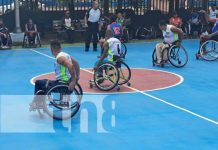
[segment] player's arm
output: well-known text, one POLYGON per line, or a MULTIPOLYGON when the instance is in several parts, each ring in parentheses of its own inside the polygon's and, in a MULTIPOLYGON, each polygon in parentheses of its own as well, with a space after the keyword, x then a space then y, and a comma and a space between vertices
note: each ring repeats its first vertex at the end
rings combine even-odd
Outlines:
POLYGON ((183 39, 184 35, 183 31, 181 29, 174 26, 172 28, 171 26, 171 31, 178 34, 178 45, 179 43, 178 47, 180 45, 183 39))
POLYGON ((37 30, 37 26, 38 25, 34 24, 34 32, 37 33, 38 31, 37 30))
POLYGON ((27 23, 25 26, 25 32, 28 33, 29 31, 28 30, 27 23))
POLYGON ((77 81, 76 76, 76 72, 72 63, 68 61, 65 57, 59 57, 57 60, 57 61, 59 64, 64 66, 68 69, 71 76, 71 80, 69 84, 69 89, 72 90, 73 90, 75 86, 77 81))
POLYGON ((84 23, 85 27, 88 27, 88 16, 87 18, 89 11, 87 11, 84 18, 84 23))
POLYGON ((75 68, 76 76, 77 82, 79 80, 80 76, 80 68, 79 64, 75 59, 71 57, 71 60, 74 68, 75 68))
POLYGON ((97 64, 94 69, 96 71, 99 66, 106 57, 107 57, 109 46, 108 42, 105 41, 103 45, 103 48, 104 50, 101 56, 100 57, 100 58, 97 64))

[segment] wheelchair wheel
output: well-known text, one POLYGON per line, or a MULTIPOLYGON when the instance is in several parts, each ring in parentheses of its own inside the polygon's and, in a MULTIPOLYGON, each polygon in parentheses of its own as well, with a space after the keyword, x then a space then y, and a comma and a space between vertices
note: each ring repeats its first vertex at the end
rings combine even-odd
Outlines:
POLYGON ((157 48, 155 48, 152 54, 152 63, 154 67, 157 61, 156 50, 156 49, 157 48))
POLYGON ((22 47, 25 48, 29 47, 28 46, 28 39, 26 35, 24 35, 22 47))
POLYGON ((45 97, 45 105, 44 109, 46 113, 54 119, 59 120, 63 120, 71 118, 77 113, 80 107, 81 99, 80 91, 76 88, 72 91, 69 91, 68 87, 69 86, 65 84, 61 84, 53 87, 48 90, 45 97))
POLYGON ((218 57, 218 51, 217 46, 218 48, 218 42, 217 42, 213 40, 211 40, 204 42, 201 46, 200 50, 200 54, 203 59, 207 61, 212 61, 217 59, 218 57))
POLYGON ((131 78, 131 71, 128 65, 125 63, 121 61, 122 62, 116 62, 116 65, 119 72, 120 77, 119 80, 118 85, 120 85, 128 83, 131 78))
POLYGON ((118 84, 119 78, 119 74, 118 70, 114 64, 107 62, 108 63, 103 63, 103 64, 99 66, 98 70, 94 73, 94 82, 97 88, 103 91, 109 91, 116 87, 118 84))
POLYGON ((188 56, 187 52, 183 46, 178 47, 174 45, 174 46, 171 47, 168 52, 168 59, 170 63, 174 66, 178 68, 184 67, 187 64, 188 60, 188 56))
POLYGON ((121 57, 124 58, 126 57, 127 52, 127 48, 125 44, 125 43, 122 42, 121 45, 121 57))

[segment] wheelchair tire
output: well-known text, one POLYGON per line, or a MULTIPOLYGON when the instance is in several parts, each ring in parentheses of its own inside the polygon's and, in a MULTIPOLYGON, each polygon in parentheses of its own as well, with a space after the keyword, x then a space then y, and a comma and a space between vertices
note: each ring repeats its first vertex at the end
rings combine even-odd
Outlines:
POLYGON ((187 64, 188 60, 188 55, 186 50, 185 49, 182 45, 179 47, 178 47, 174 45, 170 47, 170 50, 169 48, 167 55, 169 56, 167 56, 170 63, 171 64, 175 67, 180 68, 184 67, 187 64), (184 56, 184 60, 183 58, 184 56))
POLYGON ((213 40, 209 40, 205 42, 201 45, 200 52, 200 54, 203 59, 207 61, 213 61, 217 59, 218 57, 218 49, 216 47, 218 46, 218 42, 217 42, 213 40))
POLYGON ((118 85, 119 79, 119 72, 115 65, 113 63, 107 62, 105 63, 104 63, 99 66, 97 71, 95 71, 94 76, 94 82, 96 86, 99 90, 105 91, 109 91, 113 89, 118 85), (102 75, 100 76, 98 75, 98 71, 101 71, 102 73, 102 75))
POLYGON ((128 83, 130 81, 131 77, 131 71, 128 65, 124 62, 119 62, 121 63, 119 67, 117 67, 119 72, 119 77, 120 75, 118 85, 122 85, 128 83))
POLYGON ((124 58, 126 57, 127 52, 127 48, 125 44, 125 43, 122 42, 121 45, 121 57, 124 58))
POLYGON ((44 110, 49 116, 56 120, 64 120, 72 118, 78 111, 80 107, 81 99, 81 91, 77 91, 80 90, 76 88, 72 91, 69 91, 68 89, 68 85, 64 84, 59 84, 61 85, 57 85, 51 88, 46 92, 46 96, 44 110), (62 96, 66 96, 70 98, 71 98, 74 96, 76 99, 76 101, 71 104, 70 107, 67 107, 56 103, 59 102, 61 102, 61 100, 56 100, 55 99, 56 94, 60 94, 60 99, 64 97, 62 96), (64 112, 67 115, 63 116, 64 112), (70 111, 66 113, 66 111, 70 111), (58 101, 56 102, 54 101, 58 101), (48 101, 48 105, 47 103, 48 101), (64 93, 61 93, 62 92, 64 93), (52 95, 53 94, 55 95, 52 95), (50 110, 51 109, 53 110, 50 110))
POLYGON ((157 61, 156 50, 156 47, 153 51, 152 56, 152 63, 154 67, 157 61))

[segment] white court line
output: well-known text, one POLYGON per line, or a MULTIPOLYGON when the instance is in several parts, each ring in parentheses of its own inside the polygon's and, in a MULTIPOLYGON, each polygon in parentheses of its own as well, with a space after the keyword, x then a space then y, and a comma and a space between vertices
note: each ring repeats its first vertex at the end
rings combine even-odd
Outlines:
MULTIPOLYGON (((183 108, 172 103, 168 102, 164 100, 149 94, 134 88, 126 86, 125 84, 124 86, 134 91, 142 94, 146 96, 156 100, 165 104, 173 107, 185 112, 197 117, 209 122, 214 124, 218 125, 218 122, 203 116, 189 110, 185 108, 183 108)), ((53 59, 55 59, 55 58, 43 53, 37 51, 32 49, 30 49, 30 50, 46 57, 53 59)), ((92 74, 94 73, 90 71, 85 69, 81 69, 83 70, 92 74)))
MULTIPOLYGON (((150 70, 158 72, 162 72, 170 74, 177 76, 180 80, 180 81, 174 84, 167 86, 159 88, 157 88, 149 90, 144 90, 142 91, 147 92, 154 91, 163 90, 177 86, 181 84, 182 82, 183 84, 184 78, 182 76, 175 73, 165 71, 161 70, 150 69, 146 68, 132 68, 130 69, 146 70, 150 70)), ((133 91, 129 92, 116 92, 108 93, 110 92, 105 93, 89 92, 83 92, 86 94, 96 94, 94 95, 98 94, 102 95, 103 94, 109 95, 120 94, 127 94, 134 93, 137 91, 133 91)), ((30 83, 33 85, 35 85, 34 80, 39 77, 42 76, 54 73, 55 72, 50 72, 42 74, 41 74, 34 77, 30 80, 30 83)), ((89 71, 89 68, 80 68, 80 69, 85 71, 86 72, 93 74, 93 73, 89 71)))

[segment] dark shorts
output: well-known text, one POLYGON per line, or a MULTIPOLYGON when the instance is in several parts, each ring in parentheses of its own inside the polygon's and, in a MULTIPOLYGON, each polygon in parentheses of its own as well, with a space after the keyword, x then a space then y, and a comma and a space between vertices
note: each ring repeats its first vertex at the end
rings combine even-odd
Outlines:
POLYGON ((218 42, 218 35, 214 36, 209 40, 214 40, 218 42))

